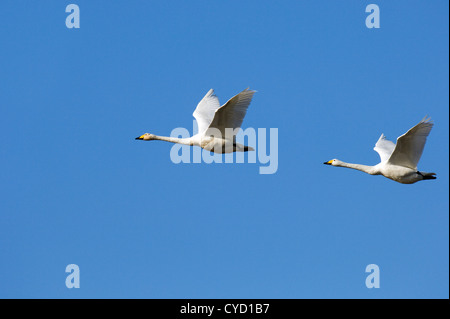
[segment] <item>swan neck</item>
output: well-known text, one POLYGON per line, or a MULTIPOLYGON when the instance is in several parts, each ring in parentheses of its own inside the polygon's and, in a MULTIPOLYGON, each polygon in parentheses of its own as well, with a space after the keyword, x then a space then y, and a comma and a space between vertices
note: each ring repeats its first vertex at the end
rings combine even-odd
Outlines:
POLYGON ((187 145, 191 145, 190 140, 190 138, 181 138, 173 137, 159 136, 155 135, 153 139, 155 140, 159 140, 174 143, 187 145))
POLYGON ((374 175, 376 174, 374 167, 375 166, 370 166, 366 165, 349 163, 341 162, 339 165, 339 166, 353 169, 357 170, 362 171, 369 174, 374 175))

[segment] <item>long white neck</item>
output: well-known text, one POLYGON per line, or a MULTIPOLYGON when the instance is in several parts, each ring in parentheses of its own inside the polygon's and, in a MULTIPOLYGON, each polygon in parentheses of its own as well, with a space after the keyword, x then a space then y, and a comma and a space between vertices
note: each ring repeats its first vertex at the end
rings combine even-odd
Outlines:
POLYGON ((376 168, 376 166, 372 166, 357 164, 348 163, 340 161, 336 166, 349 168, 358 170, 372 175, 376 175, 380 174, 376 168))
POLYGON ((182 138, 172 137, 160 136, 154 135, 153 139, 156 140, 166 141, 168 142, 187 145, 192 145, 191 138, 182 138))

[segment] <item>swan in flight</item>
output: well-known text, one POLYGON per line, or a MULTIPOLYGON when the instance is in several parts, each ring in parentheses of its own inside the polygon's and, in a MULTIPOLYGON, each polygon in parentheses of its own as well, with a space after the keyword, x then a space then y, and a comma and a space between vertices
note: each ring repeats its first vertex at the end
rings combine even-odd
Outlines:
POLYGON ((374 148, 381 158, 381 162, 374 166, 346 163, 336 159, 326 162, 323 164, 341 167, 345 167, 359 170, 372 175, 382 175, 397 182, 405 184, 411 184, 423 180, 436 179, 435 173, 427 173, 418 171, 417 166, 423 151, 427 137, 432 129, 433 125, 430 118, 425 118, 401 136, 397 138, 397 145, 385 138, 384 134, 381 135, 374 148))
POLYGON ((197 121, 198 127, 198 134, 188 138, 167 137, 146 133, 136 138, 136 140, 160 140, 175 143, 193 146, 199 146, 206 150, 217 153, 225 153, 254 151, 254 148, 240 144, 235 141, 235 137, 243 121, 255 91, 248 88, 233 97, 221 107, 219 101, 212 88, 210 89, 197 106, 193 114, 197 121))

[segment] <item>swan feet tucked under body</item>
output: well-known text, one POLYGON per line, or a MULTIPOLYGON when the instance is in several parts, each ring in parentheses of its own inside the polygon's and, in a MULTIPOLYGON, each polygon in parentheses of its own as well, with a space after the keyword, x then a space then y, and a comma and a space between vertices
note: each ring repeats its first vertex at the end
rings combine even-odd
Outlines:
POLYGON ((341 167, 345 167, 362 171, 371 175, 382 175, 397 182, 405 184, 412 184, 418 181, 425 180, 436 179, 435 173, 429 173, 418 171, 417 166, 423 151, 427 137, 432 129, 433 125, 430 119, 424 118, 423 120, 397 139, 397 145, 385 138, 383 133, 373 149, 379 153, 381 159, 380 163, 374 166, 369 166, 365 165, 348 163, 335 159, 326 162, 323 164, 341 167))
POLYGON ((183 138, 160 136, 148 133, 146 133, 136 138, 136 140, 160 140, 175 143, 193 146, 199 146, 206 150, 217 153, 225 153, 255 151, 252 147, 246 146, 236 142, 235 137, 243 121, 254 94, 257 91, 246 89, 233 97, 221 107, 213 89, 210 89, 203 99, 199 103, 193 114, 197 121, 198 125, 198 134, 188 138, 183 138))

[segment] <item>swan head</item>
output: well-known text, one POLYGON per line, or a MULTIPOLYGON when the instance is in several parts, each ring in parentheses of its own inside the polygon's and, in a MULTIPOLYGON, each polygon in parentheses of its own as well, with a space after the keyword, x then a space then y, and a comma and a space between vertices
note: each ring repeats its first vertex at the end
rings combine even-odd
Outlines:
POLYGON ((148 133, 146 133, 140 136, 135 138, 137 140, 154 140, 155 135, 148 133))
POLYGON ((342 162, 340 160, 336 159, 331 159, 333 160, 330 160, 326 162, 322 163, 326 165, 339 166, 342 162))

